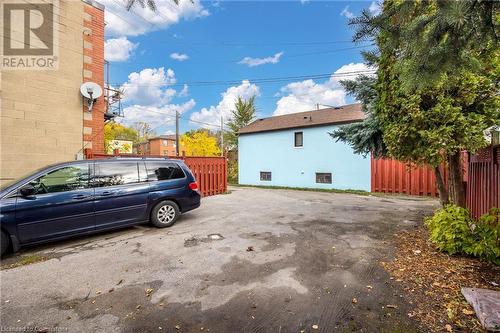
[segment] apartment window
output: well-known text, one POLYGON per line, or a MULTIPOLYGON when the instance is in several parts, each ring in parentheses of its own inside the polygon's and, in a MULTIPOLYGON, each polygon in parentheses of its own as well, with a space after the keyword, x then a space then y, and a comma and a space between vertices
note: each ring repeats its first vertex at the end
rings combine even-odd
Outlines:
POLYGON ((316 183, 332 184, 332 174, 330 173, 316 173, 316 183))
POLYGON ((303 132, 295 132, 294 135, 294 147, 303 147, 303 132))
POLYGON ((261 171, 260 174, 260 180, 263 181, 271 181, 271 172, 267 172, 261 171))
POLYGON ((163 140, 163 146, 168 146, 168 140, 163 140))

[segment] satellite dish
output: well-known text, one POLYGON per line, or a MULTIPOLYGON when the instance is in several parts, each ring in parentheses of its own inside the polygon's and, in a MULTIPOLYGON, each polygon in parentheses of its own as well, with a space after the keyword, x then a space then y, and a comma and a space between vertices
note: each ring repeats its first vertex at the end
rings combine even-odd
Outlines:
POLYGON ((89 100, 88 103, 88 108, 89 112, 92 111, 93 104, 95 100, 101 96, 103 92, 102 89, 97 83, 93 82, 86 82, 81 85, 80 90, 81 94, 86 98, 89 100))

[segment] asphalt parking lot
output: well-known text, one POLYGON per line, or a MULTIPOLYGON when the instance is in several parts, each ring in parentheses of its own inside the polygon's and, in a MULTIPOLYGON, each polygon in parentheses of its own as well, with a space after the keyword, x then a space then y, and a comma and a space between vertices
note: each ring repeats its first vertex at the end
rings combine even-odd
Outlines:
POLYGON ((1 326, 3 330, 36 329, 48 332, 349 332, 405 332, 416 330, 414 324, 407 314, 411 305, 403 303, 397 283, 390 278, 378 262, 390 259, 393 251, 390 241, 394 233, 421 223, 423 215, 431 212, 438 205, 436 200, 283 190, 273 190, 237 187, 228 194, 204 198, 201 208, 184 215, 172 228, 164 229, 142 226, 27 249, 4 260, 0 274, 1 294, 1 326), (46 257, 45 261, 14 268, 5 268, 23 256, 34 254, 46 257))

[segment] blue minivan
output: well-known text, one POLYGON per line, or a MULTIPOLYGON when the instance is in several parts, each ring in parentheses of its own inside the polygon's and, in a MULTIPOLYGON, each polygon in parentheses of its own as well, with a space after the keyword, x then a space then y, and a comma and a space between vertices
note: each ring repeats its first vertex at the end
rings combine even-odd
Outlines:
POLYGON ((34 244, 133 225, 150 221, 154 226, 162 228, 172 226, 181 214, 200 207, 200 195, 196 181, 188 167, 180 160, 154 158, 114 158, 110 159, 75 161, 57 164, 41 169, 22 179, 2 186, 0 193, 0 208, 1 250, 2 256, 9 248, 15 252, 22 246, 34 244))

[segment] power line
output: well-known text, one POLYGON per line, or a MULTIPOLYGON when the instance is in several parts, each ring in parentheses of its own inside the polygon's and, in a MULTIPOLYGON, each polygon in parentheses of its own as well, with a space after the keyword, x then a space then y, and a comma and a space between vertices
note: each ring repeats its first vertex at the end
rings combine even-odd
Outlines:
MULTIPOLYGON (((174 87, 181 87, 185 85, 192 86, 226 85, 239 84, 243 81, 248 81, 251 83, 259 84, 268 83, 277 83, 286 81, 290 81, 312 79, 321 79, 335 77, 333 78, 349 77, 354 75, 371 74, 375 73, 376 69, 371 70, 365 70, 336 73, 328 73, 308 75, 292 76, 280 77, 258 78, 248 79, 248 78, 228 80, 206 81, 188 81, 171 84, 147 84, 133 85, 139 87, 161 87, 165 86, 174 87)), ((120 86, 120 83, 110 83, 113 85, 120 86)))
MULTIPOLYGON (((185 116, 180 115, 179 118, 184 119, 184 120, 200 124, 209 125, 207 126, 212 126, 220 128, 220 126, 219 124, 215 124, 199 121, 183 117, 185 116)), ((166 113, 152 110, 146 109, 144 109, 140 111, 143 112, 148 112, 163 115, 168 116, 172 116, 166 113)), ((172 121, 175 119, 173 118, 169 118, 168 120, 164 122, 162 126, 164 126, 168 121, 172 121)), ((172 124, 168 125, 171 126, 172 126, 172 124)), ((172 111, 176 112, 173 110, 172 110, 172 111)))
MULTIPOLYGON (((220 124, 214 124, 201 121, 193 120, 189 118, 189 119, 182 116, 179 117, 181 118, 188 121, 199 124, 203 124, 204 125, 216 127, 220 129, 221 128, 220 124)), ((224 131, 228 131, 227 129, 223 129, 224 131)))
POLYGON ((301 42, 278 42, 280 41, 274 42, 246 42, 248 43, 240 42, 226 42, 222 41, 204 42, 190 41, 190 43, 200 45, 228 46, 274 46, 278 45, 297 46, 311 46, 320 45, 335 44, 348 43, 352 43, 352 40, 338 40, 336 41, 323 41, 301 42))

